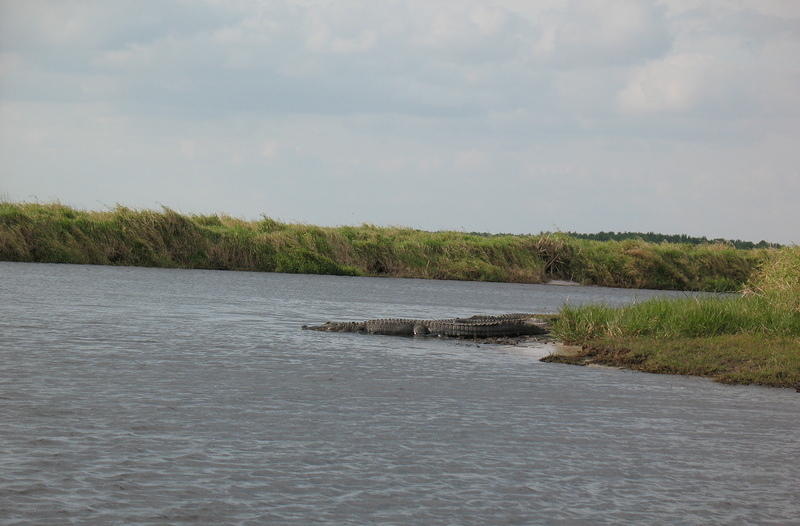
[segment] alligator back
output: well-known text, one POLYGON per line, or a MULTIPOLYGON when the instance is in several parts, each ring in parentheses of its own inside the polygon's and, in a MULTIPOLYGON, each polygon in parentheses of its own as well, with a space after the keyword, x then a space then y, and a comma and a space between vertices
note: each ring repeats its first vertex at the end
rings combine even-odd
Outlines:
POLYGON ((467 318, 457 318, 430 320, 393 318, 385 319, 373 319, 360 322, 328 322, 319 326, 302 326, 306 329, 336 332, 365 332, 371 334, 410 336, 432 335, 437 336, 463 338, 485 338, 543 334, 548 332, 545 321, 532 314, 513 313, 500 315, 477 315, 467 318))

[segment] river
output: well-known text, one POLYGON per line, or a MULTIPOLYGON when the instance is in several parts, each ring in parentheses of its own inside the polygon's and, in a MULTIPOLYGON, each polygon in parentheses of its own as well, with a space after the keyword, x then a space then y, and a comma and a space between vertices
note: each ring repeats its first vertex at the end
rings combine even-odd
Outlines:
POLYGON ((443 317, 506 312, 554 312, 565 302, 623 304, 668 292, 601 288, 68 265, 0 263, 0 524, 253 524, 354 524, 800 524, 800 396, 792 390, 720 385, 704 379, 542 363, 548 348, 483 345, 463 341, 300 331, 301 324, 375 317, 443 317))

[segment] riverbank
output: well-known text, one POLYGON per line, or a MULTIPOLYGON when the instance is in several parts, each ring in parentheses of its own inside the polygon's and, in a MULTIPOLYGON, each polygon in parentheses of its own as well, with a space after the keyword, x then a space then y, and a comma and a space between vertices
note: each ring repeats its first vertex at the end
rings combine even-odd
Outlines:
POLYGON ((699 375, 709 377, 721 382, 800 388, 800 246, 783 248, 754 275, 742 295, 731 297, 702 297, 673 300, 657 299, 621 308, 593 305, 563 308, 551 331, 561 341, 578 347, 567 353, 556 353, 543 359, 550 362, 609 365, 656 373, 699 375))
POLYGON ((570 348, 570 352, 556 352, 545 357, 541 361, 579 365, 602 365, 618 367, 652 373, 688 375, 708 377, 722 383, 747 384, 800 389, 800 337, 774 337, 746 334, 730 334, 707 337, 659 339, 651 337, 630 337, 594 340, 570 348))
POLYGON ((777 248, 737 249, 727 244, 650 243, 637 239, 602 241, 579 239, 558 233, 531 235, 489 235, 447 231, 432 232, 396 227, 378 227, 370 225, 331 227, 284 223, 267 217, 257 221, 247 221, 224 215, 185 215, 166 208, 156 211, 118 207, 109 211, 85 211, 58 204, 0 203, 0 260, 15 261, 257 271, 529 283, 542 283, 557 279, 610 287, 716 291, 739 291, 757 267, 774 254, 777 248))

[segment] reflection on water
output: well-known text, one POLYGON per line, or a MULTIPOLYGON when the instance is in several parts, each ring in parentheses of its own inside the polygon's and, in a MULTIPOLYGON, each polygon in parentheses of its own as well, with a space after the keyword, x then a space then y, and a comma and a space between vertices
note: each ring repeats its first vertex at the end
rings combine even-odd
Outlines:
POLYGON ((544 349, 478 345, 471 342, 323 333, 298 330, 303 323, 384 316, 437 317, 506 312, 554 312, 564 301, 619 304, 661 293, 594 288, 127 268, 0 263, 0 523, 249 524, 439 524, 796 523, 800 512, 797 481, 800 396, 788 390, 722 386, 705 380, 540 363, 544 349))

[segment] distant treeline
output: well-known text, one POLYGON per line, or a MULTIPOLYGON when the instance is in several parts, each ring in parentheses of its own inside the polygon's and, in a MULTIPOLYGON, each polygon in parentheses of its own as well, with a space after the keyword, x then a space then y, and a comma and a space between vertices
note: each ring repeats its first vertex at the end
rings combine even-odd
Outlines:
POLYGON ((594 240, 599 241, 621 241, 631 239, 640 239, 652 243, 672 243, 697 245, 706 244, 723 244, 730 245, 736 248, 745 250, 769 248, 779 248, 783 245, 772 243, 762 240, 756 243, 749 241, 737 240, 730 240, 721 238, 709 239, 705 236, 701 237, 689 236, 685 234, 663 234, 651 232, 644 233, 638 232, 616 232, 612 231, 606 232, 602 231, 597 233, 588 233, 566 232, 567 235, 580 239, 594 240))
POLYGON ((740 290, 755 269, 777 249, 770 248, 741 250, 727 243, 698 244, 649 242, 640 238, 604 241, 581 239, 560 232, 535 235, 484 235, 459 232, 434 232, 372 225, 329 227, 285 223, 266 217, 252 222, 224 215, 183 215, 165 207, 162 211, 132 209, 120 206, 110 211, 83 211, 62 205, 0 202, 0 260, 15 261, 259 271, 535 283, 561 278, 587 284, 633 288, 727 291, 740 290))

